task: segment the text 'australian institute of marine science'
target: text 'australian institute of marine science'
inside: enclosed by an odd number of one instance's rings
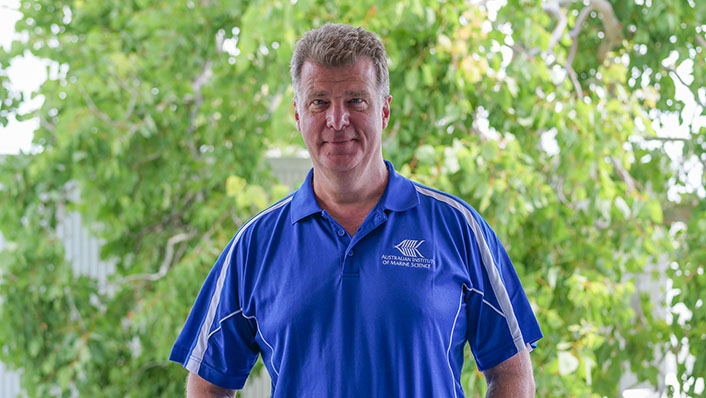
[[[424,268],[429,269],[434,263],[434,259],[425,258],[419,251],[418,249],[425,240],[420,241],[407,239],[394,246],[398,250],[404,255],[402,256],[391,254],[384,254],[380,257],[383,265],[390,265],[417,268]]]

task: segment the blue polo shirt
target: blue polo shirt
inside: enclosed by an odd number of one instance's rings
[[[272,397],[464,397],[460,381],[465,343],[469,343],[480,371],[498,365],[543,336],[510,259],[495,233],[474,209],[454,196],[422,186],[400,176],[387,161],[389,175],[386,191],[352,238],[316,201],[312,187],[312,171],[299,190],[255,216],[240,228],[213,266],[169,357],[213,384],[232,389],[241,389],[260,354],[272,380]]]

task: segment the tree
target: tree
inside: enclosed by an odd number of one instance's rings
[[[669,187],[689,187],[684,169],[691,161],[706,162],[706,131],[681,113],[684,104],[674,99],[675,85],[687,85],[702,115],[705,99],[705,4],[688,1],[548,1],[510,0],[495,13],[492,2],[408,0],[399,2],[289,1],[95,1],[21,1],[22,18],[15,28],[26,36],[0,57],[0,66],[26,51],[57,63],[60,74],[42,84],[43,107],[22,117],[38,117],[41,122],[34,139],[41,152],[9,157],[0,165],[0,229],[10,244],[1,256],[0,360],[24,368],[23,385],[29,395],[64,395],[75,389],[83,395],[120,396],[172,396],[180,394],[184,370],[165,359],[212,261],[243,221],[280,195],[262,161],[266,148],[301,146],[293,122],[288,63],[297,36],[330,20],[363,26],[380,34],[388,49],[393,100],[391,127],[384,134],[384,152],[405,175],[465,198],[487,218],[508,248],[546,335],[533,355],[539,396],[616,396],[620,375],[627,370],[656,386],[661,352],[704,351],[703,265],[704,199],[688,188],[678,206],[667,198]],[[117,272],[108,290],[72,273],[55,232],[57,207],[77,209],[105,244],[101,255],[117,260]],[[635,280],[662,256],[677,263],[667,273],[680,292],[674,299],[692,310],[692,318],[673,323],[655,316],[650,293],[637,291]],[[677,114],[691,135],[683,138],[683,160],[675,170],[656,129],[662,115]],[[680,356],[679,382],[693,396],[696,376],[704,374],[704,359],[698,356],[692,367]],[[469,355],[462,379],[468,396],[481,396],[485,386]],[[25,99],[13,93],[1,72],[2,123]],[[82,199],[72,203],[65,187],[73,181]],[[673,214],[690,214],[675,232]],[[692,65],[689,76],[675,72],[683,63]]]

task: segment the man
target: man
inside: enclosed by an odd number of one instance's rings
[[[233,396],[243,385],[259,354],[272,378],[272,397],[463,397],[460,380],[465,342],[469,342],[480,370],[484,371],[489,385],[488,397],[529,397],[535,395],[529,347],[543,336],[505,250],[492,230],[471,207],[453,196],[419,185],[399,175],[382,157],[381,136],[390,119],[389,80],[384,47],[373,33],[344,25],[328,25],[307,33],[297,44],[290,67],[295,91],[295,118],[314,165],[301,189],[267,209],[243,225],[214,264],[169,358],[188,368],[187,396]]]

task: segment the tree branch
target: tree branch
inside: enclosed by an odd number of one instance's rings
[[[574,86],[574,88],[579,99],[584,97],[582,87],[578,78],[577,74],[571,65],[567,63],[566,65],[565,63],[565,68]]]
[[[584,96],[582,87],[578,78],[577,74],[573,68],[573,62],[576,55],[578,44],[578,38],[583,26],[590,14],[594,9],[600,12],[603,16],[602,20],[605,32],[605,40],[600,44],[598,55],[598,60],[602,62],[607,52],[611,50],[615,44],[622,40],[621,25],[617,18],[611,5],[607,0],[591,0],[581,11],[575,22],[575,26],[570,30],[569,34],[572,41],[564,67],[570,79],[579,98]],[[573,0],[555,0],[543,5],[543,10],[551,14],[557,19],[557,23],[552,33],[547,51],[554,55],[553,48],[556,46],[568,24],[565,10],[561,6],[570,4],[574,2]],[[529,56],[536,54],[536,49],[533,49],[527,52]]]
[[[553,53],[553,49],[559,41],[565,30],[568,24],[568,19],[567,19],[565,10],[560,7],[563,1],[555,0],[550,3],[545,3],[542,8],[545,11],[555,16],[557,23],[552,33],[547,50],[548,51]]]
[[[161,279],[167,274],[168,270],[171,265],[174,253],[174,247],[176,244],[190,239],[197,234],[193,232],[188,233],[180,233],[175,235],[168,239],[165,252],[165,256],[158,272],[151,274],[137,274],[128,276],[121,279],[118,283],[131,282],[137,280],[144,280],[155,281]]]
[[[110,117],[98,108],[86,91],[82,88],[79,88],[85,100],[89,107],[100,119],[109,124],[114,125],[115,123]]]
[[[706,51],[706,39],[699,33],[696,34],[696,39],[702,49]]]
[[[131,96],[129,104],[124,115],[124,119],[127,121],[131,116],[134,111],[137,100],[138,95],[136,91],[136,90],[132,92],[131,91]]]
[[[591,3],[582,9],[579,15],[576,20],[575,25],[571,30],[569,34],[572,40],[572,44],[570,48],[569,54],[567,57],[566,66],[571,67],[574,58],[577,50],[578,42],[578,36],[581,31],[583,25],[593,9],[593,3]]]
[[[67,285],[64,289],[64,293],[65,293],[68,301],[71,308],[71,311],[78,321],[79,324],[83,332],[84,331],[86,330],[86,325],[79,311],[71,294],[71,291]]]
[[[134,90],[127,84],[123,80],[118,78],[117,80],[119,85],[126,91],[130,94],[130,101],[123,117],[123,119],[128,120],[132,114],[134,110],[136,103],[138,95],[138,90]]]
[[[592,4],[596,10],[600,12],[603,15],[602,22],[605,29],[605,38],[599,47],[598,58],[601,64],[605,58],[605,55],[618,43],[622,40],[622,25],[615,15],[612,5],[606,0],[592,0]]]
[[[188,248],[188,245],[181,245],[174,256],[173,257],[171,262],[174,263],[178,263],[182,258],[184,254]]]
[[[603,14],[603,23],[605,30],[605,39],[599,48],[598,58],[601,63],[606,53],[612,49],[614,45],[622,39],[621,24],[615,16],[614,10],[609,2],[605,0],[592,0],[591,3],[584,7],[577,18],[575,25],[570,32],[572,42],[566,62],[564,66],[573,83],[579,98],[583,98],[583,91],[575,71],[572,66],[577,51],[578,43],[578,37],[581,31],[583,25],[591,12],[595,9]]]
[[[556,185],[554,188],[557,194],[557,196],[560,202],[570,208],[573,209],[573,207],[569,201],[567,199],[564,193],[564,189],[563,187],[564,183],[564,179],[562,175],[558,176],[558,180]]]
[[[691,139],[680,137],[650,137],[648,138],[642,138],[648,141],[653,141],[672,142],[676,141],[685,142],[689,142],[690,140]]]
[[[41,116],[40,117],[40,126],[41,126],[49,131],[54,132],[56,127],[56,126],[45,118]]]
[[[675,222],[681,222],[688,223],[691,217],[691,214],[698,205],[695,201],[685,201],[681,203],[673,203],[671,202],[667,205],[665,207],[663,211],[663,225],[668,226]]]
[[[572,65],[577,51],[578,43],[578,36],[581,31],[583,25],[590,14],[594,7],[593,3],[591,3],[584,7],[577,18],[575,25],[571,30],[569,34],[572,40],[572,43],[564,67],[572,82],[576,91],[578,98],[583,98],[584,94],[576,73]]]
[[[161,157],[162,153],[160,152],[156,152],[149,155],[147,156],[142,158],[136,162],[135,163],[135,168],[136,168],[146,163],[148,163],[157,159]]]
[[[218,219],[211,227],[199,240],[199,242],[205,242],[209,241],[212,235],[216,230],[217,228],[222,226],[225,220],[229,214],[229,212],[224,212]],[[242,224],[241,222],[239,225],[238,223],[238,229]]]
[[[202,87],[208,80],[212,74],[212,61],[208,60],[204,65],[201,74],[195,78],[192,83],[193,97],[194,100],[193,107],[190,113],[189,124],[187,128],[187,135],[192,135],[196,128],[196,117],[203,103],[203,97],[201,91]],[[187,140],[187,144],[194,158],[198,158],[198,152],[192,142],[193,141]]]
[[[516,54],[522,54],[526,56],[531,59],[533,57],[539,52],[539,49],[535,48],[533,48],[529,50],[523,47],[515,42],[510,47],[513,51],[512,56],[513,62]]]
[[[610,156],[610,160],[615,170],[618,175],[626,184],[628,193],[634,193],[636,190],[636,182],[629,173],[629,172],[622,167],[616,158]]]
[[[170,213],[163,217],[159,222],[146,226],[140,230],[136,239],[137,242],[134,249],[133,248],[133,253],[137,253],[141,249],[142,240],[147,233],[150,232],[161,230],[169,223],[174,220],[184,215],[190,207],[194,203],[196,194],[192,193],[188,193],[184,198],[184,204],[181,209],[181,210]]]

